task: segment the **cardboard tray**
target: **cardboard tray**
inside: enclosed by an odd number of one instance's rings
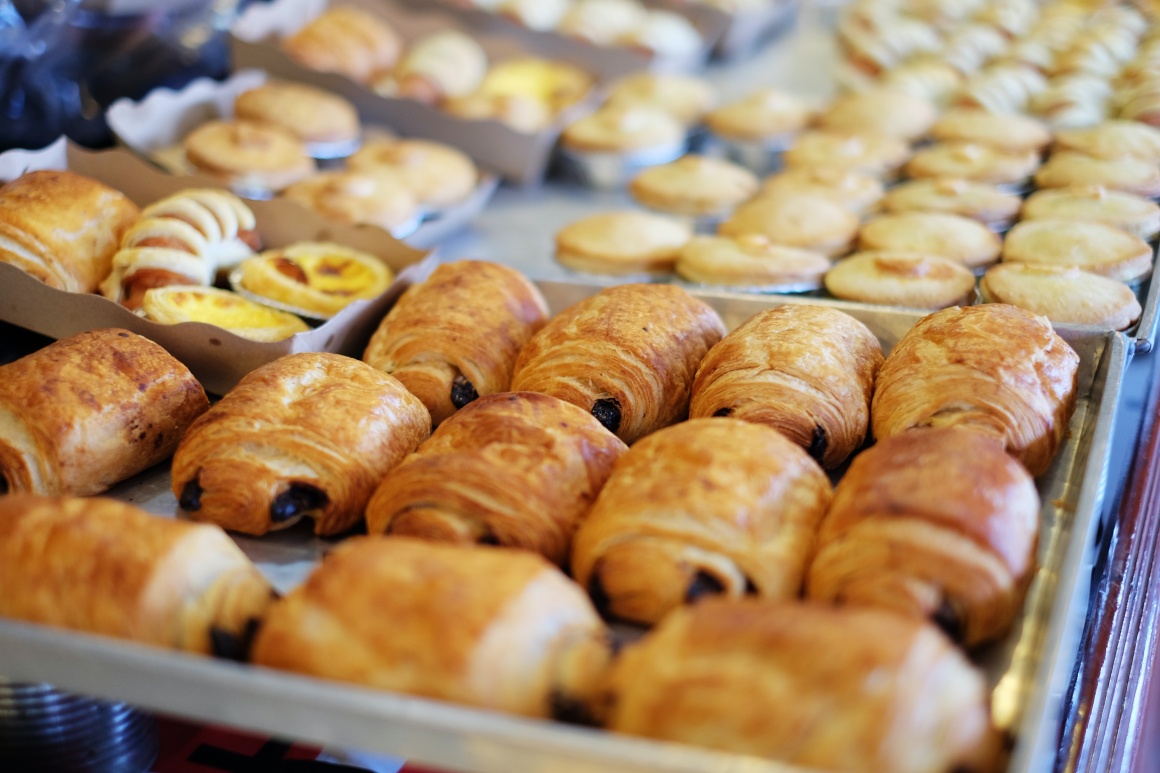
[[[462,149],[483,167],[516,184],[535,184],[542,180],[561,130],[580,115],[594,107],[610,76],[609,72],[589,70],[598,80],[589,97],[563,111],[551,127],[534,135],[521,132],[495,120],[466,120],[414,100],[385,97],[343,75],[316,71],[300,65],[283,52],[277,42],[300,28],[327,8],[327,0],[276,0],[267,4],[252,4],[233,26],[230,39],[234,70],[251,68],[263,70],[276,78],[307,83],[340,94],[355,104],[365,123],[383,125],[405,136],[425,137]],[[503,35],[477,29],[446,9],[420,11],[379,0],[334,0],[333,5],[354,6],[383,18],[408,41],[444,29],[458,29],[470,33],[486,51],[492,63],[528,56],[550,57],[588,69],[585,57],[576,56],[576,52],[528,44]]]
[[[88,330],[107,327],[124,327],[157,342],[190,368],[209,393],[223,394],[250,371],[283,355],[311,350],[358,354],[414,271],[428,270],[435,260],[426,253],[398,242],[381,229],[336,225],[287,201],[251,201],[259,232],[270,249],[306,240],[337,242],[378,256],[399,276],[380,297],[355,302],[319,327],[277,342],[255,342],[216,326],[192,321],[169,326],[146,320],[101,295],[68,292],[52,288],[12,265],[0,262],[0,320],[58,339]],[[121,191],[140,206],[188,188],[213,185],[202,178],[180,178],[167,175],[123,149],[95,153],[58,142],[41,154],[0,153],[0,179],[11,179],[32,168],[66,168],[108,184]]]
[[[326,744],[384,753],[471,773],[510,773],[515,770],[584,773],[751,771],[755,773],[804,773],[797,767],[678,744],[649,741],[545,721],[535,721],[433,701],[162,650],[23,623],[0,621],[0,673],[20,681],[48,681],[63,689],[131,703],[171,714]],[[1106,510],[1105,493],[1112,434],[1128,351],[1124,335],[1075,329],[1060,331],[1081,357],[1077,405],[1066,439],[1050,470],[1037,480],[1042,506],[1037,570],[1020,618],[1008,638],[974,655],[992,686],[992,711],[998,725],[1017,739],[1008,773],[1050,771],[1059,738],[1062,700],[1075,665],[1087,608],[1097,528]],[[315,538],[306,527],[254,538],[234,534],[234,539],[280,590],[287,591],[302,581],[334,541]],[[176,517],[167,464],[161,465],[109,492],[162,517]],[[923,315],[896,310],[821,301],[863,320],[888,350]],[[717,310],[731,329],[764,308],[804,302],[800,299],[694,292]],[[542,281],[540,287],[554,313],[598,291],[598,287]]]

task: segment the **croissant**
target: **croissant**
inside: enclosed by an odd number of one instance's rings
[[[353,538],[328,555],[305,583],[273,607],[259,631],[253,650],[254,663],[291,671],[530,716],[575,718],[585,706],[609,657],[606,629],[582,590],[539,555],[496,548],[445,546],[407,539]]]
[[[807,597],[821,602],[874,606],[933,620],[953,639],[971,647],[1003,635],[1019,612],[1034,564],[1040,503],[1033,479],[996,438],[959,427],[912,431],[884,439],[856,458],[838,485],[832,505],[822,525],[817,550],[807,578]]]
[[[186,651],[241,659],[254,630],[275,597],[269,584],[235,544],[217,527],[155,517],[135,507],[112,499],[53,498],[20,493],[0,498],[0,586],[0,616]]]
[[[122,235],[138,215],[138,207],[122,193],[92,179],[66,171],[37,171],[28,173],[0,188],[0,262],[12,264],[51,287],[72,292],[92,293],[109,271],[112,259]]]
[[[1079,355],[1054,332],[1047,319],[1006,304],[988,304],[946,309],[924,318],[896,344],[879,372],[871,409],[873,435],[880,440],[919,427],[962,426],[1000,438],[1010,452],[1036,477],[1047,471],[1063,439],[1075,407]]]
[[[512,391],[533,391],[553,395],[589,411],[608,429],[629,444],[646,434],[685,418],[688,411],[689,394],[696,368],[702,357],[725,334],[725,326],[715,310],[674,285],[640,284],[610,287],[562,312],[528,342],[516,362]]]
[[[575,537],[572,554],[572,575],[596,599],[598,608],[617,617],[652,624],[683,603],[714,593],[737,599],[747,594],[788,600],[799,595],[815,534],[831,497],[831,484],[821,468],[799,447],[768,427],[732,419],[695,419],[657,431],[634,445],[619,463]]]
[[[447,421],[412,455],[388,474],[369,502],[366,513],[368,532],[411,536],[446,542],[495,544],[539,552],[556,563],[564,564],[575,528],[588,511],[626,446],[589,414],[575,406],[552,397],[534,393],[508,393],[479,398]]]
[[[103,295],[133,310],[140,309],[146,291],[153,288],[175,285],[212,285],[220,269],[235,265],[251,255],[260,245],[253,213],[241,199],[227,191],[212,189],[191,189],[175,194],[144,208],[140,218],[123,236],[120,247],[113,258],[112,271],[99,287]]]
[[[875,376],[884,358],[878,340],[866,326],[843,312],[816,306],[783,306],[761,312],[729,334],[706,355],[698,369],[692,391],[690,417],[728,416],[771,426],[801,446],[825,468],[837,467],[864,442],[869,423],[871,398]]]
[[[359,521],[367,502],[381,478],[429,435],[431,425],[427,411],[397,380],[351,358],[324,352],[287,355],[253,371],[191,427],[179,446],[173,460],[172,483],[181,508],[198,520],[213,522],[228,529],[256,535],[287,527],[305,517],[315,518],[314,533],[327,536],[343,532]]]
[[[103,329],[76,334],[0,368],[0,494],[11,493],[94,495],[170,456],[184,432],[210,406],[206,394],[189,370],[155,343],[124,329]]]
[[[435,428],[475,398],[508,390],[518,353],[536,331],[543,327],[549,315],[546,304],[538,289],[514,269],[484,261],[463,261],[439,265],[426,282],[408,289],[376,329],[362,358],[365,362],[398,378],[428,408]]]
[[[864,773],[982,773],[993,769],[999,738],[990,726],[985,679],[955,646],[930,625],[877,609],[843,609],[773,601],[712,599],[671,613],[650,635],[623,651],[608,680],[611,704],[606,725],[614,731],[693,744],[781,761],[795,767]]]

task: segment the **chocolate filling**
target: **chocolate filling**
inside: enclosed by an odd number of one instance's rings
[[[688,587],[685,598],[686,602],[692,602],[704,596],[711,595],[718,595],[724,592],[724,586],[716,577],[703,571],[698,571],[694,578]]]
[[[271,503],[269,509],[270,520],[276,523],[281,523],[297,517],[307,512],[319,510],[325,507],[328,502],[328,497],[324,492],[312,485],[301,483],[293,483],[287,490],[277,496]]]
[[[965,633],[964,622],[960,613],[948,599],[944,598],[938,607],[931,614],[931,621],[946,633],[951,640],[960,644]]]
[[[755,596],[759,595],[759,591],[757,587],[752,580],[748,577],[746,577],[745,595]]]
[[[588,591],[595,607],[600,614],[606,616],[609,614],[611,600],[603,586],[600,576],[599,571],[594,571],[588,583]]]
[[[550,716],[555,720],[571,724],[594,727],[599,724],[587,706],[577,698],[567,695],[557,690],[552,690],[549,696],[549,708]]]
[[[0,495],[4,495],[10,493],[10,484],[8,479],[6,475],[0,475]]]
[[[213,655],[219,658],[241,662],[247,662],[261,622],[258,618],[249,618],[241,632],[236,634],[216,627],[210,628],[211,650]]]
[[[196,477],[186,483],[182,490],[179,502],[181,509],[190,512],[195,512],[201,509],[201,498],[203,491],[199,483],[199,479]]]
[[[811,457],[820,462],[823,458],[827,450],[828,446],[827,435],[825,429],[820,425],[815,425],[811,441],[808,452]]]
[[[605,398],[596,401],[591,410],[591,414],[607,429],[612,433],[616,433],[619,429],[622,417],[620,403],[614,398]]]
[[[462,375],[457,375],[452,382],[450,397],[452,403],[457,409],[461,409],[471,402],[479,398],[479,396],[474,386]]]
[[[714,412],[713,417],[727,417],[732,415],[734,409],[730,407],[724,407]]]

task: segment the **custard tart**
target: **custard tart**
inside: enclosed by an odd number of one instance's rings
[[[210,287],[176,285],[151,289],[145,293],[141,311],[147,319],[164,324],[175,324],[183,322],[203,322],[215,325],[248,339],[263,342],[278,341],[309,329],[305,322],[292,314],[267,307],[249,300],[235,293]]]
[[[303,242],[279,249],[270,250],[244,262],[240,269],[239,289],[292,308],[310,316],[329,319],[355,300],[373,298],[385,291],[393,278],[393,273],[381,260],[370,254],[335,244],[323,242]]]

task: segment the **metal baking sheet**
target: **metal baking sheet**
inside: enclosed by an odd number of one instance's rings
[[[513,770],[579,773],[625,773],[640,771],[794,771],[792,766],[672,744],[627,738],[602,731],[513,717],[441,703],[9,621],[0,621],[0,673],[13,680],[50,682],[63,689],[133,703],[149,709],[303,740],[389,754],[472,773],[509,773]],[[1078,403],[1065,443],[1051,469],[1037,481],[1043,503],[1038,569],[1020,623],[1006,640],[976,655],[993,688],[992,708],[997,722],[1018,738],[1009,773],[1048,771],[1059,732],[1059,706],[1074,664],[1085,617],[1096,527],[1103,513],[1111,436],[1128,350],[1125,336],[1080,329],[1060,331],[1081,356]],[[285,592],[301,582],[335,540],[315,538],[308,529],[298,528],[260,538],[234,537],[278,589]],[[165,518],[178,512],[165,464],[119,486],[111,494]],[[863,320],[888,350],[920,318],[919,314],[857,304],[823,302]],[[698,292],[732,328],[764,308],[817,300]],[[554,313],[600,290],[599,286],[545,281],[539,284]]]

